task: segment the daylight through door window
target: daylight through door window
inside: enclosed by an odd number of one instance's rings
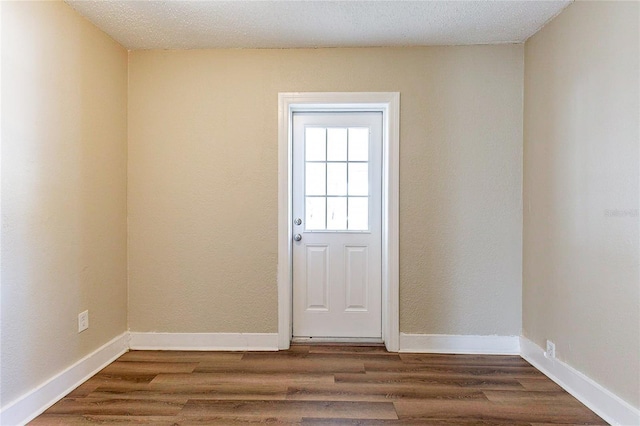
[[[338,128],[334,127],[305,127],[305,203],[306,231],[367,231],[369,226],[369,128],[363,127]]]

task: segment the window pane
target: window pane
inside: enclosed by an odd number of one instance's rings
[[[346,197],[329,197],[327,200],[327,230],[345,230],[347,226],[347,201]]]
[[[325,128],[319,128],[309,127],[305,129],[305,157],[307,161],[325,161],[326,157],[326,145]]]
[[[349,128],[348,131],[349,138],[348,149],[348,161],[368,161],[369,141],[369,128]]]
[[[368,163],[349,163],[348,186],[348,191],[349,195],[369,195],[368,190]]]
[[[325,195],[326,171],[326,167],[325,163],[306,163],[305,188],[305,195]]]
[[[348,202],[349,213],[348,222],[348,230],[368,230],[368,205],[369,197],[359,197],[355,198],[349,197]]]
[[[347,195],[347,163],[327,163],[327,195]]]
[[[327,128],[327,161],[347,161],[347,128]]]
[[[308,230],[325,230],[325,197],[306,197],[305,214],[305,228]]]

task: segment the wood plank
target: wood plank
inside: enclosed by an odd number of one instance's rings
[[[190,399],[211,399],[254,400],[286,399],[288,384],[254,383],[238,383],[232,382],[230,383],[203,384],[183,383],[162,383],[138,384],[125,386],[117,385],[109,385],[101,386],[88,396],[95,398],[144,399],[163,401]]]
[[[194,415],[198,416],[205,415],[230,416],[235,418],[242,417],[254,418],[259,417],[276,417],[283,418],[296,417],[321,418],[325,417],[338,418],[375,419],[394,419],[398,418],[392,402],[314,401],[223,401],[201,400],[189,400],[180,414],[186,416]]]
[[[305,356],[309,354],[310,348],[308,345],[291,345],[290,349],[282,351],[249,351],[244,353],[243,358],[255,356],[278,357],[301,357]]]
[[[471,389],[522,390],[524,389],[520,382],[516,379],[505,377],[452,377],[445,375],[436,375],[438,376],[415,374],[402,374],[383,372],[368,373],[368,372],[364,374],[335,374],[335,381],[338,383],[359,383],[382,384],[392,385],[395,384],[411,384],[415,386],[442,387],[462,387]]]
[[[243,355],[242,360],[244,361],[267,360],[273,360],[282,361],[286,359],[290,359],[307,358],[309,355],[308,351],[278,351],[276,352],[248,352]]]
[[[81,414],[120,415],[143,416],[159,416],[175,415],[180,412],[183,407],[187,402],[187,399],[171,401],[158,401],[127,399],[103,398],[96,398],[86,397],[84,398],[65,398],[48,409],[44,413],[51,414]]]
[[[315,353],[307,353],[297,352],[288,354],[285,350],[280,352],[258,353],[247,353],[242,357],[243,361],[260,360],[281,360],[284,358],[304,358],[308,360],[314,360],[331,363],[332,362],[341,362],[347,360],[362,361],[395,360],[401,362],[399,354],[391,353],[382,353],[374,352],[370,353],[364,352],[347,352],[343,353],[337,352]]]
[[[374,372],[417,373],[436,376],[440,375],[472,377],[484,376],[495,377],[507,376],[512,378],[527,377],[542,377],[543,374],[531,366],[491,366],[439,365],[435,366],[415,363],[372,361],[364,362],[365,371],[370,372]]]
[[[210,361],[208,362],[240,360],[246,352],[223,352],[201,351],[148,351],[134,350],[126,353],[120,357],[117,361],[124,362],[132,361],[141,362],[180,362],[182,363]]]
[[[191,373],[200,364],[197,362],[152,362],[128,361],[124,362],[119,360],[114,362],[102,370],[100,373],[114,375],[141,374],[179,373]]]
[[[327,359],[323,360],[302,358],[295,358],[279,359],[258,359],[235,361],[237,362],[214,363],[202,362],[195,368],[194,373],[213,373],[217,372],[234,373],[243,373],[241,372],[266,374],[277,373],[329,373],[350,372],[355,373],[360,372],[364,373],[364,362],[350,359]]]
[[[303,418],[301,425],[352,425],[365,426],[369,425],[373,426],[386,425],[410,425],[447,426],[533,426],[529,423],[515,422],[511,421],[507,422],[491,422],[472,420],[453,420],[439,419],[426,421],[422,419],[401,418],[396,420],[366,419],[346,419],[324,418],[319,419],[309,418]]]
[[[415,401],[400,400],[393,403],[400,418],[406,418],[426,420],[453,420],[501,422],[522,422],[565,423],[597,425],[607,424],[596,415],[582,407],[530,403],[522,404],[498,404],[487,401],[477,400],[447,401],[433,401],[429,400]]]
[[[565,406],[583,406],[578,400],[566,392],[550,391],[512,391],[490,390],[483,391],[488,400],[496,403],[507,404],[544,403],[544,405],[555,405],[557,404]]]
[[[240,425],[262,424],[277,425],[298,425],[302,423],[302,418],[290,417],[292,418],[279,418],[271,417],[265,420],[260,418],[251,419],[244,417],[235,418],[231,417],[209,416],[191,416],[187,417],[179,416],[135,416],[81,415],[59,415],[43,414],[30,423],[29,426],[83,426],[90,425],[111,426],[134,425],[175,426]]]
[[[111,426],[134,425],[174,426],[178,424],[173,416],[138,416],[120,415],[116,416],[100,415],[82,415],[60,414],[45,414],[39,416],[28,424],[31,426],[81,426],[92,425]]]
[[[422,354],[402,353],[398,355],[404,363],[416,363],[432,365],[451,365],[474,366],[514,366],[529,367],[533,368],[530,364],[519,356],[487,355],[462,355],[440,354]]]
[[[550,391],[565,392],[564,389],[550,379],[545,376],[541,377],[533,378],[517,378],[518,382],[527,390],[536,391]]]
[[[529,424],[532,426],[576,426],[575,424],[571,423],[543,423],[533,422]]]
[[[412,384],[403,384],[397,385],[362,383],[336,383],[334,384],[327,384],[290,387],[287,393],[287,399],[294,400],[339,401],[389,401],[403,399],[453,399],[457,400],[466,399],[487,399],[481,390],[465,389],[457,386],[441,387],[417,387]]]
[[[107,374],[100,372],[89,380],[100,384],[115,383],[149,383],[157,377],[157,374],[138,374],[134,373],[124,374]]]
[[[273,416],[264,418],[260,417],[255,417],[251,418],[247,417],[219,416],[179,416],[175,418],[173,425],[180,426],[199,426],[220,425],[224,426],[243,425],[262,425],[266,424],[270,425],[298,425],[302,423],[302,418],[293,416],[284,418],[280,417],[273,417]]]
[[[211,385],[227,383],[232,383],[253,384],[257,383],[274,384],[286,384],[290,385],[297,384],[330,383],[334,383],[334,376],[330,374],[314,373],[304,374],[306,373],[257,373],[253,374],[247,373],[221,373],[204,373],[182,374],[160,374],[154,377],[152,384],[181,384],[185,383],[193,385]]]
[[[95,391],[100,385],[99,381],[90,379],[79,386],[68,394],[66,397],[84,397]]]
[[[386,356],[397,356],[396,353],[387,352],[384,345],[364,345],[360,346],[348,345],[317,345],[313,346],[309,346],[309,354],[362,354]]]

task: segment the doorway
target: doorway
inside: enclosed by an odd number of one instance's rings
[[[278,344],[280,349],[288,349],[293,335],[330,337],[337,340],[365,338],[382,340],[389,351],[399,351],[399,263],[398,259],[399,155],[399,93],[377,93],[279,93],[279,203],[278,234]],[[358,146],[358,132],[362,137],[365,127],[369,133],[366,162],[355,150],[350,161],[348,147],[346,160],[333,151],[328,161],[327,134],[353,133],[354,151]],[[314,314],[325,313],[338,304],[342,304],[341,320],[324,330],[321,321],[311,319],[312,327],[318,327],[309,332],[294,314],[294,297],[302,300],[306,310],[310,307]],[[306,145],[297,151],[294,146],[296,127],[301,128],[304,144],[307,127],[311,139],[324,135],[324,157],[316,151],[307,161]],[[337,292],[326,286],[333,271],[340,271],[339,275],[352,275],[354,280],[343,280],[342,302],[332,301],[330,294]],[[353,183],[361,182],[365,163],[367,167],[366,196],[362,186],[349,189],[349,180],[340,181],[351,165]],[[345,318],[354,318],[365,312],[377,312],[345,332]],[[376,125],[358,121],[347,123],[353,118],[378,121],[380,149],[374,147],[371,141]],[[379,250],[360,238],[372,235],[379,229],[379,237],[368,237],[379,242]],[[370,161],[379,162],[379,179],[371,175]],[[315,182],[306,182],[307,165],[312,176],[324,176],[324,182],[318,177]],[[330,167],[336,174],[327,182],[327,171]],[[299,259],[305,263],[299,268],[293,266]],[[379,280],[369,273],[377,268]],[[296,282],[303,282],[303,288],[295,290]],[[363,211],[366,205],[366,214],[355,215],[357,211]],[[302,127],[294,124],[304,117]],[[348,209],[351,202],[351,214],[342,215]],[[309,286],[309,279],[321,285]],[[295,174],[303,175],[303,179],[294,179]],[[372,191],[378,181],[380,190]],[[299,194],[294,197],[294,184]],[[378,301],[370,297],[378,293]],[[302,276],[301,280],[295,280],[294,275]],[[378,210],[379,218],[373,213]]]
[[[381,288],[381,250],[382,112],[346,112],[293,112],[293,162],[292,169],[293,233],[293,340],[324,339],[367,339],[380,342],[382,337]]]

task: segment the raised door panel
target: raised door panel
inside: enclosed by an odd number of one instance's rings
[[[329,311],[329,249],[328,245],[306,245],[306,310],[311,311]]]
[[[369,264],[368,266],[369,254],[368,246],[345,246],[345,311],[350,312],[366,312],[368,309],[368,291],[369,285],[368,274]]]

